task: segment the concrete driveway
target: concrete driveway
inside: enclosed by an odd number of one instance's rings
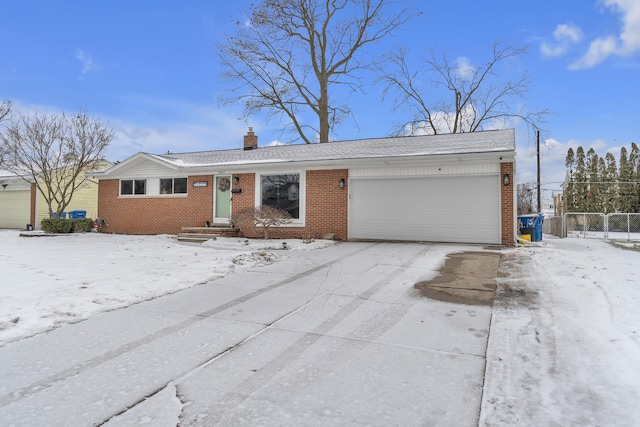
[[[54,330],[0,348],[0,364],[3,372],[0,384],[0,424],[6,426],[179,425],[184,426],[289,425],[293,426],[396,425],[470,426],[478,424],[491,313],[490,305],[465,305],[428,298],[413,286],[436,276],[446,254],[462,246],[407,243],[345,243],[321,250],[294,253],[285,261],[241,273]]]

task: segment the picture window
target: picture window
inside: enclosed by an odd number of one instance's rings
[[[261,175],[261,204],[277,208],[287,212],[295,219],[300,219],[300,174],[295,174]]]

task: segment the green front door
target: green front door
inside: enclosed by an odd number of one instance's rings
[[[214,209],[214,222],[220,222],[225,223],[229,222],[231,209],[231,177],[226,175],[215,176],[215,186]]]

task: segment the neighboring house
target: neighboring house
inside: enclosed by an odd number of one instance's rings
[[[37,189],[35,184],[31,184],[19,176],[0,171],[0,228],[24,229],[29,223],[35,228],[39,227],[42,220],[49,217],[48,206],[43,196]],[[71,200],[65,211],[81,210],[86,211],[86,218],[96,218],[98,209],[98,182],[88,179],[83,186],[75,191]],[[105,162],[102,167],[111,166],[111,163]],[[57,206],[53,206],[54,211]]]
[[[554,213],[555,216],[563,216],[566,212],[564,201],[564,192],[562,191],[557,191],[557,190],[552,193]]]
[[[28,182],[19,176],[12,175],[7,172],[0,171],[0,228],[21,229],[25,229],[28,223],[34,225],[35,219],[36,193],[37,191],[35,185]]]
[[[239,149],[159,155],[139,153],[109,168],[87,173],[99,181],[98,216],[106,220],[105,232],[137,234],[178,234],[182,227],[202,227],[209,223],[229,224],[231,215],[247,208],[268,204],[288,211],[294,219],[291,224],[273,229],[269,235],[275,238],[316,238],[331,235],[338,239],[389,240],[513,244],[516,223],[514,174],[515,130],[505,130],[443,135],[381,138],[327,143],[258,147],[257,137],[251,129],[244,138],[244,147]]]
[[[65,213],[77,210],[86,211],[86,218],[96,218],[98,209],[98,182],[89,177],[81,187],[75,190],[70,202],[65,209]],[[49,218],[48,206],[42,194],[38,191],[37,198],[37,203],[36,224],[40,224],[43,219]],[[110,162],[105,162],[98,166],[103,168],[113,166]],[[55,204],[51,207],[55,212],[56,208]]]

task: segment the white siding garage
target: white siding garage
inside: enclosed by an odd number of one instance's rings
[[[13,191],[7,190],[0,190],[0,228],[13,228],[24,229],[26,225],[30,222],[31,198],[31,190],[17,190]]]
[[[468,176],[373,178],[355,178],[350,180],[349,231],[349,238],[354,239],[407,240],[418,241],[481,243],[501,243],[500,229],[500,184],[499,175],[488,175]]]

